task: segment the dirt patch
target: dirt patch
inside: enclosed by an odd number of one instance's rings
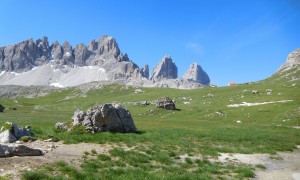
[[[99,154],[104,153],[106,154],[110,150],[116,146],[109,144],[93,144],[89,143],[71,144],[64,144],[61,142],[52,142],[36,141],[31,143],[25,143],[23,144],[33,148],[37,148],[42,150],[46,153],[42,156],[17,156],[5,158],[0,158],[0,176],[10,175],[11,179],[20,179],[19,171],[30,170],[37,168],[42,165],[61,160],[68,162],[76,166],[79,165],[83,155],[86,151],[90,153],[93,149]]]
[[[252,165],[255,167],[258,165],[262,165],[267,168],[264,170],[256,168],[256,179],[271,180],[277,179],[284,180],[300,180],[300,149],[296,149],[295,151],[291,152],[279,152],[275,155],[263,154],[237,154],[221,153],[219,157],[218,156],[218,161],[225,163],[241,164],[240,163]]]

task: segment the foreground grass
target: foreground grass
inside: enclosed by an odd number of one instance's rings
[[[129,152],[121,148],[115,149],[106,154],[99,154],[92,158],[88,156],[83,158],[80,168],[61,162],[46,166],[35,172],[27,172],[23,174],[24,179],[34,179],[40,177],[51,179],[63,179],[67,177],[71,179],[96,179],[100,176],[106,179],[169,179],[177,178],[186,179],[245,178],[254,176],[252,167],[243,166],[234,166],[208,162],[205,158],[216,156],[221,152],[238,153],[268,153],[273,154],[277,151],[292,151],[300,142],[300,130],[291,127],[300,125],[300,84],[299,80],[290,81],[285,78],[291,76],[295,79],[300,78],[299,71],[289,71],[279,75],[273,76],[266,80],[256,83],[240,85],[232,87],[210,88],[205,88],[194,90],[185,90],[150,88],[141,88],[146,92],[137,94],[133,93],[136,88],[117,85],[111,85],[92,90],[86,93],[74,88],[56,91],[44,97],[32,98],[0,99],[1,104],[7,107],[17,107],[16,111],[8,110],[0,114],[0,124],[9,121],[25,126],[30,124],[37,137],[46,139],[50,137],[60,139],[67,143],[87,142],[104,144],[108,143],[121,145],[125,144],[130,147],[136,147]],[[54,124],[59,121],[64,122],[70,121],[74,111],[78,108],[85,111],[89,108],[106,102],[119,103],[130,111],[140,133],[134,134],[103,133],[97,134],[91,134],[80,131],[69,133],[54,129]],[[167,96],[175,100],[178,111],[168,111],[154,108],[156,105],[142,106],[135,103],[146,100],[152,102],[161,97]],[[261,102],[280,101],[283,100],[293,100],[285,103],[277,103],[248,107],[228,107],[229,104],[239,104],[243,102]],[[190,157],[181,162],[179,157],[186,154]],[[260,94],[252,94],[251,90],[259,90]],[[271,96],[266,93],[266,89],[272,89]],[[202,157],[196,160],[192,157]],[[212,93],[213,97],[207,95]]]
[[[96,150],[90,152],[86,152],[83,157],[81,166],[77,168],[71,165],[61,161],[48,165],[37,171],[31,172],[25,172],[22,174],[24,179],[66,179],[66,177],[69,179],[223,179],[232,178],[241,179],[254,177],[253,168],[246,166],[223,165],[219,163],[212,163],[207,160],[203,160],[199,159],[193,160],[189,158],[186,158],[182,160],[174,153],[164,150],[158,150],[153,147],[141,148],[140,147],[133,150],[125,150],[121,148],[115,148],[109,151],[109,154],[97,154]]]

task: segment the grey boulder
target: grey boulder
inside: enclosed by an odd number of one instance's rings
[[[157,104],[156,102],[156,107],[159,108],[165,109],[168,110],[176,110],[176,108],[175,104],[173,100],[167,97],[166,98],[162,98],[158,99]]]
[[[17,139],[12,133],[10,130],[6,130],[0,133],[0,142],[3,143],[11,143],[17,141]]]
[[[28,147],[24,145],[18,144],[0,144],[0,157],[4,157],[19,156],[38,156],[43,155],[43,152],[39,149],[35,149]]]
[[[24,136],[32,136],[32,133],[28,130],[30,129],[24,128],[22,127],[10,122],[6,122],[4,126],[1,127],[0,132],[0,143],[11,143],[19,139]]]
[[[94,108],[90,109],[85,113],[82,111],[75,111],[73,118],[73,126],[80,125],[86,126],[88,130],[92,131],[93,132],[103,132],[107,131],[112,132],[116,132],[129,133],[136,132],[136,128],[133,120],[131,115],[128,110],[124,109],[121,105],[117,104],[104,104],[104,105],[94,107]]]

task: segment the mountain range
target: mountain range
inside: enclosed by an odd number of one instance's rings
[[[115,38],[105,35],[98,39],[92,40],[87,46],[81,43],[74,48],[66,41],[61,45],[56,41],[49,45],[48,38],[44,37],[35,41],[32,39],[25,40],[17,44],[0,47],[0,85],[44,86],[65,87],[71,87],[86,83],[97,81],[123,84],[146,87],[165,87],[185,89],[192,89],[210,85],[210,79],[206,72],[199,65],[194,62],[182,77],[178,79],[178,69],[176,65],[172,60],[171,56],[165,55],[150,74],[148,64],[141,68],[130,59],[128,55],[121,52]]]

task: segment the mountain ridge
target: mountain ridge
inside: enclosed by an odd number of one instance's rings
[[[54,86],[62,87],[75,86],[86,83],[96,81],[109,81],[124,84],[133,84],[137,86],[158,87],[163,87],[182,88],[186,89],[200,87],[209,85],[210,81],[203,83],[191,81],[185,78],[178,78],[176,65],[172,61],[171,57],[167,58],[174,65],[170,66],[158,66],[156,70],[159,74],[156,74],[155,79],[149,78],[149,66],[145,65],[142,69],[129,58],[128,55],[121,52],[115,38],[104,34],[102,37],[92,40],[87,46],[80,42],[74,49],[67,40],[61,46],[58,41],[54,41],[50,46],[47,36],[35,41],[32,38],[9,46],[0,47],[0,85],[31,85]],[[164,63],[166,57],[159,63]],[[171,73],[171,76],[164,76]]]

